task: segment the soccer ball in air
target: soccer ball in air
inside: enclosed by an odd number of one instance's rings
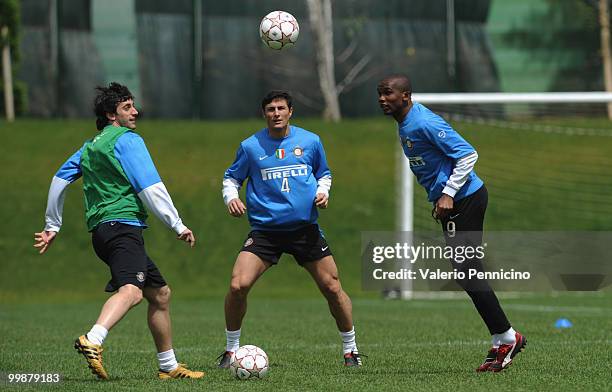
[[[278,50],[293,47],[299,36],[299,25],[296,19],[289,13],[282,11],[273,11],[266,15],[262,20],[260,24],[260,37],[266,46],[272,49]]]
[[[238,379],[242,380],[262,378],[268,373],[269,365],[267,354],[259,347],[252,345],[244,345],[232,354],[230,365],[230,372]]]

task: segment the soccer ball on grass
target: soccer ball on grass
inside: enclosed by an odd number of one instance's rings
[[[282,50],[293,46],[297,40],[299,35],[299,25],[296,19],[289,13],[282,11],[273,11],[266,15],[262,20],[260,24],[260,37],[266,46],[275,50]]]
[[[238,379],[242,380],[262,378],[268,373],[269,365],[267,354],[259,347],[252,345],[243,345],[236,352],[232,354],[230,362],[230,372]]]

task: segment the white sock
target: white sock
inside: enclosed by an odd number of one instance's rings
[[[499,348],[499,341],[495,337],[499,335],[491,335],[491,346],[494,348]]]
[[[493,335],[493,343],[494,347],[503,344],[514,344],[516,341],[516,336],[515,334],[516,332],[511,326],[508,330],[501,334],[497,334]]]
[[[178,367],[178,363],[175,356],[174,350],[170,348],[170,350],[163,352],[157,354],[159,365],[159,369],[165,372],[169,372],[176,369]]]
[[[102,345],[108,333],[107,329],[101,325],[97,324],[95,324],[87,334],[86,336],[89,341],[93,343],[98,345]]]
[[[340,332],[341,338],[342,336],[343,346],[343,350],[344,354],[350,353],[353,352],[358,353],[358,351],[355,339],[355,331],[354,326],[350,331],[346,332]]]
[[[226,351],[235,352],[237,351],[240,345],[239,344],[240,337],[241,333],[241,329],[239,329],[235,331],[228,331],[227,329],[225,330],[226,336]]]
[[[498,335],[492,335],[491,339],[492,347],[497,349],[498,347],[499,349],[499,344],[497,340],[496,341],[496,336]]]

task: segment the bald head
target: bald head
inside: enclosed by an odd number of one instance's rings
[[[379,84],[379,86],[385,85],[397,90],[401,93],[405,92],[411,94],[412,92],[411,82],[407,75],[400,74],[394,74],[384,78]]]

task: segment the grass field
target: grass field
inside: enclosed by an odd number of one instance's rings
[[[498,375],[473,373],[487,350],[486,333],[468,299],[382,302],[378,293],[361,290],[360,232],[396,228],[397,137],[394,123],[381,118],[344,121],[333,126],[313,119],[295,123],[318,132],[323,139],[334,178],[330,208],[322,213],[320,222],[334,252],[344,286],[354,300],[356,326],[362,351],[370,355],[364,368],[348,372],[341,367],[339,337],[314,284],[287,256],[254,287],[242,342],[261,345],[271,357],[272,368],[269,379],[248,384],[248,389],[323,390],[491,390],[608,390],[611,383],[612,293],[597,293],[514,296],[504,301],[511,320],[530,339],[526,353],[520,355],[510,370]],[[62,162],[95,132],[92,121],[53,121],[21,120],[14,124],[0,123],[3,168],[0,172],[3,200],[0,211],[0,371],[59,372],[66,378],[58,388],[70,390],[95,389],[167,389],[155,379],[155,352],[145,324],[145,307],[141,305],[113,330],[106,344],[105,357],[113,379],[108,385],[95,382],[71,347],[72,340],[91,326],[106,295],[102,291],[109,274],[104,265],[95,258],[84,223],[80,180],[68,192],[64,213],[64,225],[56,242],[47,254],[39,257],[32,247],[32,234],[42,228],[49,180]],[[209,372],[207,380],[172,384],[187,389],[229,390],[242,386],[212,366],[224,343],[222,302],[234,258],[248,231],[247,220],[228,217],[220,196],[222,172],[232,162],[238,142],[263,125],[258,120],[235,122],[144,121],[138,126],[182,217],[198,237],[198,246],[192,250],[175,240],[173,234],[151,216],[145,238],[149,252],[173,287],[175,344],[181,360]],[[559,135],[459,123],[455,125],[479,151],[477,170],[491,193],[485,230],[612,230],[612,137]],[[423,190],[415,189],[415,229],[436,231]],[[578,127],[610,129],[609,121],[597,119],[549,120]],[[561,316],[574,321],[573,329],[556,331],[552,323]]]
[[[173,306],[173,324],[175,345],[180,361],[207,372],[205,380],[171,380],[173,390],[313,390],[317,391],[382,390],[452,390],[456,391],[493,390],[610,390],[611,341],[610,295],[586,294],[580,296],[532,297],[503,300],[507,313],[529,340],[526,350],[517,356],[513,365],[500,374],[478,374],[473,371],[483,358],[488,348],[485,330],[467,299],[397,301],[355,300],[354,308],[360,350],[369,355],[362,369],[346,369],[342,366],[340,340],[323,299],[252,299],[243,331],[242,344],[256,344],[267,350],[271,363],[271,370],[267,379],[243,382],[232,379],[228,372],[214,368],[215,358],[224,348],[222,304],[220,300],[194,301],[177,301]],[[53,305],[3,305],[0,312],[2,338],[0,367],[3,371],[60,373],[65,378],[60,385],[44,389],[79,390],[168,390],[167,382],[156,381],[156,363],[154,346],[146,328],[145,309],[142,305],[127,316],[110,334],[105,345],[105,363],[112,379],[108,382],[95,381],[80,356],[71,348],[73,339],[84,330],[87,321],[95,318],[99,303]],[[573,328],[560,331],[552,327],[557,317],[569,317],[574,324]]]

